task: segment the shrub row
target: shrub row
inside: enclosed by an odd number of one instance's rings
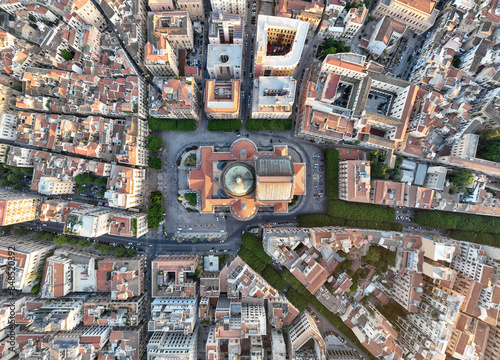
[[[151,131],[194,131],[196,128],[196,121],[192,119],[169,119],[153,118],[149,118],[148,123]]]
[[[292,126],[292,119],[256,119],[248,118],[246,124],[246,129],[250,131],[269,130],[284,131],[291,130]]]
[[[340,200],[330,200],[328,203],[328,214],[333,217],[345,219],[378,222],[384,222],[393,223],[396,219],[396,214],[394,208],[371,204],[347,202]]]
[[[484,245],[498,246],[498,236],[499,235],[485,232],[461,231],[463,230],[451,230],[449,234],[450,237],[459,240],[471,242]]]
[[[304,214],[299,217],[299,227],[313,227],[334,226],[358,228],[362,228],[378,230],[398,231],[402,231],[402,225],[398,223],[382,222],[377,222],[365,220],[355,220],[345,219],[334,217],[324,214]]]
[[[456,230],[468,231],[480,233],[485,232],[497,234],[500,234],[500,218],[496,217],[467,214],[427,210],[419,210],[414,217],[414,221],[420,225],[428,227]]]
[[[162,200],[162,193],[159,191],[153,191],[150,195],[149,201],[150,203],[148,209],[148,217],[147,215],[148,227],[150,229],[155,229],[159,227],[162,220],[163,213]]]
[[[339,180],[338,176],[339,170],[339,151],[336,149],[327,149],[325,159],[326,165],[326,190],[328,199],[338,199],[339,189]]]
[[[221,119],[210,119],[208,125],[208,130],[211,131],[237,131],[241,130],[241,120],[239,119],[227,119],[229,120]]]

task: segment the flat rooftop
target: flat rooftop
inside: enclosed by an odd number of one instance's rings
[[[259,84],[259,99],[258,101],[259,105],[283,105],[281,106],[293,105],[296,87],[296,80],[290,77],[261,77],[258,78]]]
[[[209,44],[207,51],[207,67],[210,68],[214,65],[224,65],[241,66],[242,50],[242,45],[234,44]]]
[[[283,56],[264,56],[262,64],[264,66],[277,66],[281,65],[286,66],[297,63],[300,59],[308,31],[309,23],[289,18],[260,15],[258,16],[256,45],[256,50],[260,52],[266,52],[268,47],[268,28],[275,28],[291,29],[296,31],[295,38],[291,50]]]

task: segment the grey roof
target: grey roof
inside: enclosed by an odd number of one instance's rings
[[[423,164],[418,164],[414,179],[413,183],[415,184],[413,185],[423,186],[427,172],[427,165]]]
[[[291,176],[294,174],[292,161],[286,157],[272,156],[258,157],[255,163],[256,174],[259,176]]]

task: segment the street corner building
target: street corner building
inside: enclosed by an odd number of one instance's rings
[[[202,213],[212,213],[221,208],[229,207],[232,214],[239,220],[247,220],[252,218],[257,212],[260,207],[272,209],[278,213],[287,213],[289,204],[295,195],[305,195],[306,188],[305,183],[306,176],[304,163],[294,163],[288,152],[288,145],[275,146],[270,150],[259,150],[253,141],[246,139],[240,139],[232,143],[228,151],[214,151],[214,147],[210,146],[201,147],[198,166],[189,172],[189,189],[200,192]]]

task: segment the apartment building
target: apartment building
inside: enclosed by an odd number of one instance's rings
[[[444,185],[446,178],[447,168],[440,166],[432,166],[428,167],[426,176],[424,182],[424,187],[435,190],[439,191],[443,190]]]
[[[452,147],[451,152],[451,156],[461,158],[466,158],[468,157],[475,158],[479,141],[479,135],[469,133],[464,135],[456,140]]]
[[[344,29],[343,33],[341,37],[345,39],[352,39],[363,25],[365,20],[368,15],[368,10],[365,6],[358,8],[351,8],[347,14],[344,20]]]
[[[39,197],[8,190],[0,190],[0,225],[5,226],[38,219],[40,215],[41,205],[42,199]]]
[[[208,27],[208,36],[209,44],[215,45],[220,44],[234,44],[243,45],[244,25],[244,20],[242,15],[234,14],[212,12],[210,15]]]
[[[193,332],[188,334],[168,332],[154,332],[147,345],[147,360],[169,360],[174,358],[177,360],[196,360],[198,357],[198,328],[196,327]]]
[[[284,338],[282,330],[274,328],[271,331],[271,347],[272,359],[275,360],[286,360],[286,347]]]
[[[240,117],[240,104],[241,100],[240,96],[240,80],[234,80],[234,79],[229,82],[225,82],[213,80],[206,80],[204,101],[205,105],[205,112],[208,119],[236,119]]]
[[[143,204],[144,198],[144,193],[143,191],[146,179],[146,169],[139,169],[117,165],[112,165],[110,176],[108,177],[107,190],[104,195],[104,199],[108,201],[108,206],[118,208],[126,209],[135,207],[139,207]]]
[[[199,120],[200,112],[200,93],[195,81],[192,77],[177,79],[154,78],[155,85],[162,91],[159,95],[155,88],[150,86],[151,99],[149,112],[150,116],[158,118],[183,119],[190,119]]]
[[[139,213],[123,211],[124,212],[117,212],[112,215],[110,220],[109,231],[108,233],[111,235],[123,236],[128,237],[139,238],[144,235],[148,233],[147,218],[147,214],[143,214]]]
[[[155,298],[151,303],[151,319],[148,324],[148,331],[181,333],[185,335],[191,334],[194,330],[198,319],[197,314],[198,301],[197,298]]]
[[[97,27],[101,31],[105,29],[107,25],[106,19],[105,18],[91,0],[78,0],[73,3],[73,11],[88,24]]]
[[[104,325],[112,327],[133,326],[142,326],[147,313],[146,305],[148,304],[148,299],[146,294],[125,299],[113,299],[110,293],[94,293],[84,301],[84,316],[83,323],[85,326],[94,325]]]
[[[32,321],[32,322],[29,328],[34,331],[41,332],[56,331],[58,330],[69,331],[74,329],[82,322],[84,314],[83,309],[83,301],[76,299],[67,299],[63,300],[55,300],[49,301],[41,305],[41,307],[36,307],[29,311],[28,316]]]
[[[25,235],[21,236],[11,235],[2,236],[2,241],[0,245],[0,260],[3,265],[1,272],[1,285],[2,289],[11,289],[11,284],[15,290],[19,290],[25,292],[29,292],[36,283],[36,273],[42,270],[44,264],[43,260],[45,256],[54,250],[55,246],[52,244],[35,241],[32,235]],[[7,265],[14,257],[14,270],[15,278],[13,284],[8,280]]]
[[[418,34],[422,34],[430,28],[431,28],[437,18],[439,11],[436,7],[436,1],[432,0],[411,1],[407,0],[380,0],[370,14],[376,18],[381,18],[385,16],[388,16],[406,25],[411,30]]]
[[[67,294],[72,290],[73,278],[71,268],[72,261],[68,258],[56,256],[50,256],[45,263],[44,273],[42,277],[42,282],[40,287],[41,291],[40,292],[42,297],[51,298],[63,296]]]
[[[253,81],[255,84],[252,91],[251,113],[251,117],[257,119],[285,119],[291,116],[295,99],[296,87],[296,80],[290,77],[261,77]]]
[[[108,343],[101,348],[99,352],[98,358],[107,360],[110,358],[114,357],[114,354],[120,354],[119,356],[125,357],[128,360],[140,360],[146,358],[146,335],[143,326],[136,326],[134,327],[120,328],[111,330]]]
[[[151,275],[152,297],[195,298],[197,291],[196,281],[194,281],[193,276],[198,265],[198,256],[194,255],[167,255],[157,257],[151,264],[152,268]]]
[[[488,285],[490,277],[494,269],[493,267],[488,264],[486,252],[482,249],[480,245],[475,244],[463,241],[460,242],[460,251],[459,255],[453,257],[453,260],[450,267],[455,270],[480,283],[485,287]]]
[[[47,258],[44,268],[40,289],[40,295],[44,298],[54,298],[64,296],[71,292],[89,292],[96,291],[97,287],[96,278],[97,273],[96,268],[97,259],[93,254],[80,250],[72,249],[71,251],[59,249],[55,251],[53,256]]]
[[[222,80],[241,79],[242,75],[242,50],[243,46],[238,44],[216,44],[218,45],[209,44],[207,48],[207,61],[206,65],[209,76],[211,79]]]
[[[193,49],[194,44],[192,23],[188,12],[184,11],[164,11],[160,12],[148,12],[148,31],[152,31],[155,37],[159,38],[162,37],[166,39],[172,48],[177,49]]]
[[[148,32],[148,41],[145,46],[144,57],[144,65],[153,76],[160,76],[164,77],[169,76],[179,76],[179,63],[177,55],[167,39],[163,36],[157,37],[154,32]]]
[[[38,192],[44,195],[54,195],[71,194],[75,192],[75,182],[72,180],[65,180],[54,177],[42,176],[39,181],[38,186]]]
[[[184,11],[188,12],[190,17],[192,21],[196,21],[205,22],[205,13],[204,2],[201,0],[176,0],[178,9]]]
[[[370,37],[369,43],[367,47],[368,51],[375,56],[379,56],[383,53],[390,54],[396,49],[400,39],[406,31],[406,25],[398,21],[385,16],[378,21]]]
[[[235,14],[239,14],[244,16],[246,11],[246,0],[211,0],[211,5],[212,11],[218,13]]]
[[[254,77],[267,76],[288,76],[292,75],[300,60],[308,31],[309,25],[307,22],[279,17],[259,15],[257,25],[257,34],[255,40],[255,46]]]
[[[366,161],[356,160],[344,161],[339,162],[339,198],[346,201],[363,202],[369,202],[370,198],[371,184],[371,171],[370,162]]]
[[[151,11],[155,12],[166,11],[170,11],[175,9],[174,1],[172,0],[148,0],[148,5],[151,10]]]
[[[14,113],[10,112],[5,112],[1,115],[0,124],[0,139],[4,140],[15,141],[17,136],[17,120]]]
[[[395,360],[401,360],[403,351],[396,341],[398,334],[382,314],[373,306],[369,303],[365,306],[360,304],[352,303],[347,306],[346,312],[341,317],[344,322],[348,325],[364,347],[375,357],[382,357],[390,353]]]
[[[112,217],[117,210],[105,207],[94,207],[90,208],[76,209],[66,216],[66,220],[64,226],[64,234],[86,237],[97,237],[108,233],[110,223]]]
[[[320,69],[313,71],[309,80],[307,91],[303,91],[302,107],[301,111],[302,117],[299,126],[300,133],[310,139],[336,142],[344,140],[359,141],[372,148],[398,149],[406,138],[406,132],[412,111],[417,101],[417,95],[418,87],[409,82],[384,75],[378,72],[366,71],[365,57],[354,53],[344,53],[342,54],[328,55],[323,62]]]
[[[291,346],[291,358],[295,358],[295,353],[303,347],[311,338],[314,342],[316,353],[316,359],[323,359],[325,355],[326,346],[319,330],[311,315],[306,312],[302,312],[292,323],[289,328],[289,339]]]
[[[145,255],[139,255],[132,258],[118,258],[111,257],[102,259],[98,262],[97,271],[97,278],[101,280],[97,284],[97,292],[110,292],[111,300],[127,300],[139,296],[145,292],[145,286],[144,271],[146,264],[146,259]]]
[[[227,289],[227,297],[230,299],[235,299],[253,297],[258,297],[262,299],[267,298],[275,298],[278,294],[277,290],[272,287],[257,273],[244,262],[240,257],[236,257],[227,267],[226,283]]]

